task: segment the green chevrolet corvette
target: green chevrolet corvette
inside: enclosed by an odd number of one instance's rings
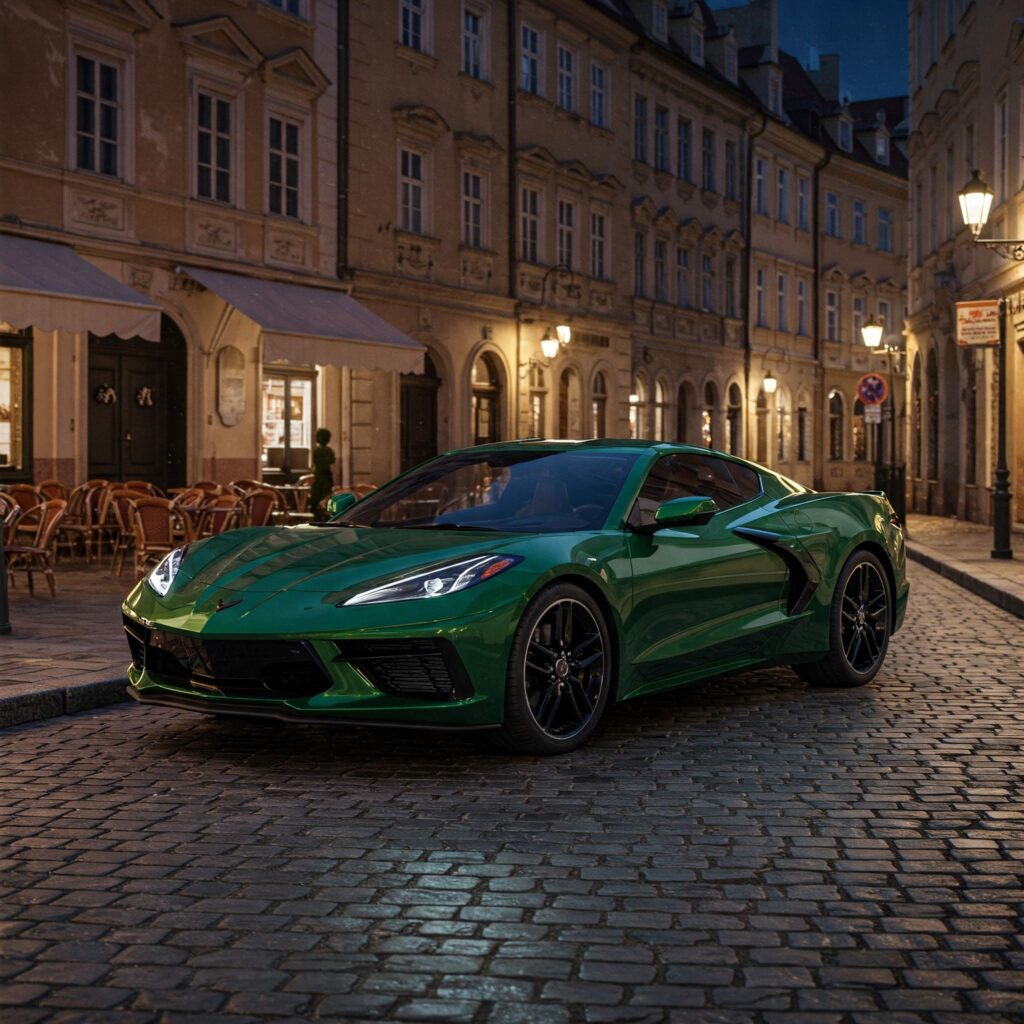
[[[138,701],[223,715],[267,716],[286,720],[485,730],[505,748],[539,754],[566,752],[586,742],[610,704],[721,673],[784,664],[811,684],[846,687],[868,683],[882,667],[890,636],[903,623],[908,597],[902,527],[884,495],[815,492],[757,465],[715,451],[678,444],[615,440],[569,442],[528,440],[449,452],[416,467],[358,501],[348,494],[333,496],[325,524],[238,529],[174,551],[130,593],[122,609],[132,658],[129,693]]]

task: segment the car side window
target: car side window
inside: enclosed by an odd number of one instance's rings
[[[629,518],[630,526],[644,526],[653,523],[655,509],[664,502],[682,497],[704,496],[713,498],[721,511],[755,498],[761,491],[760,477],[746,466],[713,456],[686,452],[663,456],[650,470]]]

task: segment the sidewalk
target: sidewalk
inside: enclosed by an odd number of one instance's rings
[[[993,539],[992,527],[950,518],[910,513],[907,517],[907,556],[1018,617],[1024,618],[1024,531],[1015,526],[1011,542],[1015,550],[1015,558],[1007,560],[990,558]]]
[[[108,576],[106,562],[86,568],[73,562],[57,565],[57,598],[51,598],[44,577],[37,573],[35,581],[36,597],[29,596],[23,572],[16,574],[16,587],[9,592],[12,633],[0,636],[0,728],[96,707],[126,699],[124,689],[129,655],[121,624],[120,603],[134,584],[130,571],[119,579]]]

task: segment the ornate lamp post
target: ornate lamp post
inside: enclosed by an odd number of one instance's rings
[[[1007,345],[1006,336],[1007,300],[1000,296],[999,302],[997,453],[993,494],[993,539],[992,558],[1009,559],[1013,557],[1011,542],[1011,505],[1010,476],[1007,463],[1006,382]],[[981,178],[978,170],[974,170],[971,179],[958,194],[960,208],[965,225],[970,229],[973,244],[991,248],[1004,258],[1016,261],[1024,261],[1024,239],[983,239],[979,236],[987,221],[993,200],[993,191]]]
[[[889,446],[889,465],[884,486],[882,482],[880,470],[883,462],[883,456],[880,445],[876,447],[876,473],[879,478],[877,485],[886,490],[894,509],[901,519],[905,519],[905,483],[901,469],[897,463],[897,414],[895,394],[895,357],[903,352],[899,347],[881,343],[886,326],[872,315],[861,329],[863,343],[872,351],[889,356],[889,411],[890,417]]]

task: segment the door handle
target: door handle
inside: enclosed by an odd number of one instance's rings
[[[131,443],[133,438],[132,439],[132,434],[130,431],[125,433],[124,439],[124,443]]]

